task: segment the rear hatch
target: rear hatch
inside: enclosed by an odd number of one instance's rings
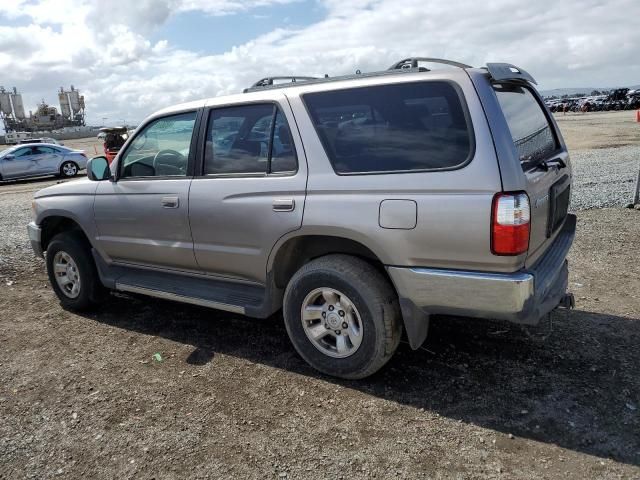
[[[532,265],[546,250],[552,242],[563,224],[568,212],[571,189],[571,168],[568,154],[556,125],[540,98],[531,87],[514,83],[496,83],[494,87],[499,103],[508,124],[525,180],[525,189],[529,197],[531,212],[530,237],[529,248],[526,266]]]

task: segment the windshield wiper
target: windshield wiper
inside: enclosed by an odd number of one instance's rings
[[[539,168],[545,171],[549,171],[550,167],[555,166],[559,169],[567,168],[566,162],[560,158],[556,158],[552,160],[541,160],[530,162],[525,162],[526,169],[535,168]]]

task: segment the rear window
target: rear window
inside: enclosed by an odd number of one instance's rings
[[[498,84],[494,87],[500,105],[506,120],[523,169],[545,159],[558,149],[557,141],[548,119],[537,100],[528,88],[512,85]]]
[[[310,93],[303,96],[315,128],[335,171],[340,174],[418,171],[450,169],[462,166],[471,158],[473,146],[473,134],[457,90],[449,82],[432,81],[424,82],[365,87],[325,92]]]

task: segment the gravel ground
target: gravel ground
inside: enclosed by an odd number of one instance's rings
[[[640,146],[635,145],[617,148],[604,148],[592,150],[579,150],[571,153],[571,159],[574,172],[572,199],[572,210],[578,210],[607,207],[622,207],[630,203],[633,199],[635,184],[640,166]]]
[[[29,242],[25,226],[31,221],[31,204],[34,192],[51,185],[70,180],[62,180],[45,178],[37,180],[29,180],[0,183],[0,202],[2,206],[2,215],[0,215],[0,264],[0,272],[9,272],[27,265],[40,265],[41,263],[33,254]]]

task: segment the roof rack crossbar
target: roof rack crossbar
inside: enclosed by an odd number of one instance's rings
[[[250,87],[244,90],[246,92],[257,88],[271,86],[275,85],[274,81],[288,80],[291,83],[296,83],[302,81],[317,80],[317,77],[305,76],[274,76],[272,77],[266,77],[256,82]]]
[[[472,66],[458,62],[453,61],[444,59],[425,57],[411,57],[402,60],[392,65],[388,70],[407,69],[415,69],[419,67],[417,63],[421,62],[438,63],[465,69],[466,68],[473,68]]]

